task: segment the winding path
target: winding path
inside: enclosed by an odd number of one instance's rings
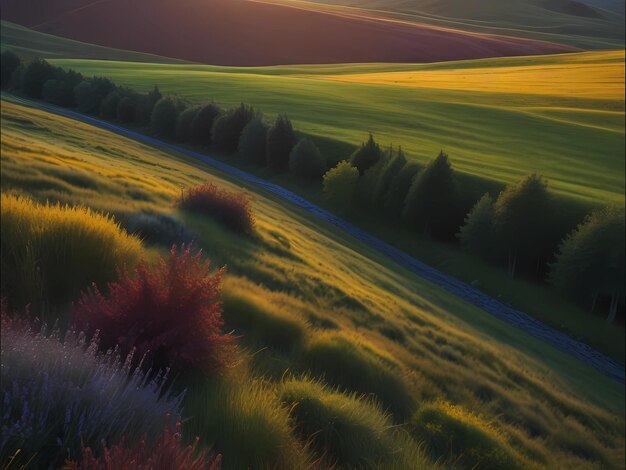
[[[624,365],[589,346],[572,338],[565,334],[451,276],[417,260],[398,249],[371,235],[330,212],[312,203],[300,196],[278,185],[269,182],[209,156],[127,129],[105,121],[44,103],[30,101],[3,93],[2,97],[27,106],[38,108],[92,125],[158,148],[180,153],[203,162],[221,171],[259,187],[301,208],[318,218],[336,226],[383,254],[404,268],[412,272],[498,318],[521,329],[531,335],[576,358],[623,385],[625,380],[625,370]]]

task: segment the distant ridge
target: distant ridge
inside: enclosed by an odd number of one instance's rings
[[[94,44],[210,64],[247,66],[318,63],[387,62],[417,63],[507,56],[532,55],[576,51],[573,47],[542,41],[466,32],[433,26],[392,21],[374,17],[345,14],[339,9],[317,11],[248,0],[179,0],[175,2],[163,0],[49,0],[43,3],[35,0],[0,0],[3,19],[16,22],[43,32]]]

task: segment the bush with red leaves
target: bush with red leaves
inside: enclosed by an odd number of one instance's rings
[[[143,438],[138,444],[132,447],[126,447],[123,442],[110,448],[104,447],[101,458],[96,458],[90,448],[83,448],[82,461],[78,463],[71,461],[66,463],[63,469],[72,470],[115,470],[119,469],[134,470],[221,470],[221,455],[211,456],[205,451],[196,449],[198,438],[193,445],[181,446],[181,424],[178,420],[175,430],[166,427],[160,440],[153,446],[148,446]]]
[[[199,186],[183,190],[180,202],[181,207],[188,210],[212,217],[230,229],[240,233],[251,232],[254,226],[254,216],[252,212],[250,202],[245,193],[235,193],[224,190],[212,184],[208,183]]]
[[[109,282],[106,297],[94,286],[83,294],[72,310],[72,319],[77,329],[92,334],[98,329],[103,350],[119,345],[123,354],[128,354],[134,349],[138,357],[145,357],[157,368],[166,367],[176,362],[199,367],[207,371],[214,371],[225,366],[230,356],[233,337],[222,333],[223,324],[221,304],[219,298],[223,268],[211,277],[208,260],[203,261],[201,250],[192,255],[191,248],[183,245],[179,252],[174,246],[166,263],[162,258],[154,268],[143,261],[131,275],[128,271],[120,272],[118,282]]]

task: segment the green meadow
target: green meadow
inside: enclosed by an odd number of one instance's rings
[[[164,212],[181,220],[193,233],[214,267],[228,266],[223,291],[225,327],[238,335],[237,359],[225,374],[214,377],[187,377],[181,385],[190,388],[183,405],[187,436],[200,435],[202,445],[213,446],[223,453],[223,468],[302,468],[334,463],[341,467],[368,466],[391,468],[483,467],[488,468],[620,468],[624,454],[624,388],[579,362],[413,275],[328,224],[322,223],[276,198],[176,153],[166,153],[90,126],[4,100],[2,104],[2,191],[45,200],[84,205],[113,215],[123,223],[138,212]],[[209,181],[230,190],[245,189],[251,199],[257,225],[253,234],[237,235],[213,220],[182,211],[174,206],[181,188]],[[168,249],[143,243],[144,257],[154,258]]]
[[[56,65],[77,70],[87,75],[108,76],[120,84],[144,91],[157,84],[165,92],[174,93],[193,101],[214,100],[222,106],[233,106],[242,101],[259,108],[269,117],[279,113],[287,113],[298,130],[317,139],[330,162],[343,159],[372,132],[382,145],[402,146],[409,157],[421,162],[428,162],[442,149],[448,153],[456,170],[476,181],[479,187],[493,191],[531,172],[541,173],[547,178],[553,191],[586,203],[623,204],[624,180],[624,138],[623,51],[539,57],[510,58],[422,65],[357,65],[245,68],[137,63],[87,60],[52,60]],[[500,74],[506,74],[508,85],[489,81]],[[573,74],[579,78],[575,88],[566,82]]]

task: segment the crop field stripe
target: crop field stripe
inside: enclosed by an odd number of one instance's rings
[[[473,305],[572,356],[578,359],[619,383],[624,383],[624,365],[610,358],[590,347],[548,326],[526,314],[507,305],[454,278],[411,257],[402,251],[388,244],[347,222],[341,218],[286,189],[206,155],[171,144],[92,117],[46,104],[34,102],[2,94],[4,98],[32,107],[41,108],[50,112],[81,121],[158,148],[184,154],[207,164],[219,170],[263,189],[323,220],[343,230],[401,266]]]

